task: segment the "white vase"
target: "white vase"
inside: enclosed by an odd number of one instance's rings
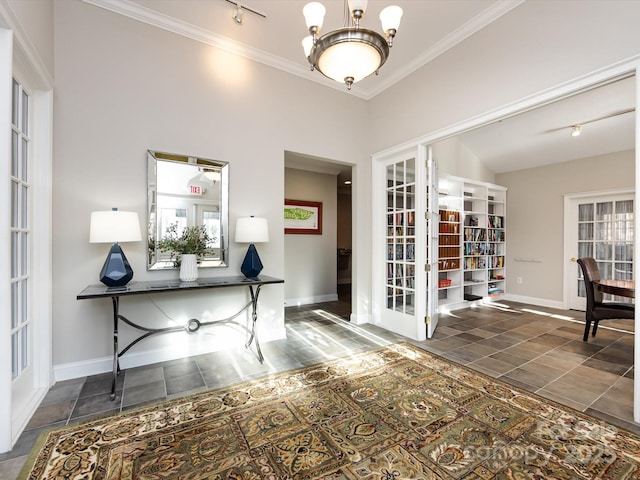
[[[184,254],[181,256],[180,279],[183,282],[189,282],[197,280],[198,276],[197,255],[193,254]]]

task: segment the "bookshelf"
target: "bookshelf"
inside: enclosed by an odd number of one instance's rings
[[[438,306],[462,302],[462,261],[461,254],[463,229],[462,222],[463,217],[461,196],[462,192],[460,182],[450,182],[446,179],[440,178],[438,203],[439,211],[439,221],[438,228],[439,236],[438,259]]]
[[[506,243],[505,220],[505,214],[506,190],[493,188],[488,190],[488,223],[487,227],[488,283],[488,296],[495,297],[502,295],[505,291],[505,247]]]
[[[452,176],[442,176],[439,181],[440,191],[440,216],[439,233],[440,243],[438,264],[439,290],[439,307],[451,310],[458,307],[464,307],[470,302],[479,301],[498,297],[504,294],[506,277],[505,270],[506,238],[505,228],[506,208],[506,189],[500,186]]]

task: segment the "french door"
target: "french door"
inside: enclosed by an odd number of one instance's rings
[[[569,262],[565,285],[569,308],[577,310],[585,310],[586,304],[584,281],[578,264],[574,260],[583,257],[595,257],[602,278],[633,280],[634,220],[634,194],[631,190],[590,195],[569,197],[565,203],[566,233],[566,244],[569,249],[567,257]],[[615,301],[628,302],[633,300],[616,296]]]
[[[51,194],[52,100],[53,96],[52,83],[43,68],[37,68],[27,48],[18,48],[19,40],[13,37],[11,30],[0,29],[0,102],[7,114],[0,122],[0,147],[8,153],[0,163],[0,193],[7,201],[2,205],[0,247],[9,262],[0,262],[0,311],[6,329],[0,335],[2,366],[0,370],[0,453],[11,449],[28,423],[52,382],[51,329]]]
[[[437,259],[437,233],[428,233],[433,231],[432,225],[438,225],[437,211],[437,169],[429,147],[421,146],[408,152],[400,153],[377,163],[374,178],[377,191],[385,191],[384,195],[376,196],[374,203],[374,276],[374,296],[376,300],[376,321],[381,327],[416,340],[423,340],[433,334],[437,323],[437,279]],[[436,205],[433,215],[429,205]]]

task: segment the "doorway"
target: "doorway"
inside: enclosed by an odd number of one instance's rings
[[[575,259],[585,257],[593,257],[597,262],[602,278],[633,280],[634,216],[634,190],[623,190],[608,192],[570,196],[565,200],[565,261],[569,262],[565,283],[565,294],[570,309],[584,311],[586,306],[586,297],[582,275]],[[631,301],[620,298],[615,301]]]
[[[319,202],[322,206],[322,221],[321,232],[315,234],[291,233],[285,234],[284,246],[285,254],[285,304],[288,307],[339,301],[347,319],[351,317],[351,291],[353,271],[352,264],[352,231],[353,205],[351,197],[352,165],[317,157],[291,152],[285,152],[284,199]]]

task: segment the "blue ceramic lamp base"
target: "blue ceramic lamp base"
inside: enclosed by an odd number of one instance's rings
[[[117,287],[126,285],[133,277],[133,271],[119,244],[114,243],[111,248],[100,273],[100,281],[109,287]]]
[[[263,266],[258,254],[257,250],[253,242],[249,247],[245,256],[243,262],[241,266],[241,272],[248,278],[256,278],[259,274],[263,268]]]

